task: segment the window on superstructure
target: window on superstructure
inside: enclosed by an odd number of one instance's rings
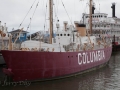
[[[94,31],[94,34],[96,34],[96,31]]]
[[[70,36],[70,34],[67,35]]]
[[[96,29],[96,33],[97,35],[97,31]]]
[[[62,34],[59,35],[62,36]]]
[[[104,32],[105,35],[106,31],[106,29]]]
[[[92,26],[93,27],[94,27],[93,23]]]
[[[99,29],[99,35],[101,33]]]
[[[105,34],[105,30],[104,29],[103,34]]]
[[[115,27],[115,24],[113,24],[113,27]]]
[[[59,34],[56,35],[59,36]]]
[[[113,27],[113,24],[111,24],[111,27]]]
[[[96,29],[96,24],[95,27]]]
[[[101,34],[103,34],[103,30],[102,29]]]
[[[63,35],[66,36],[66,34]]]

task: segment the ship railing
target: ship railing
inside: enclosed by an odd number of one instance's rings
[[[29,49],[31,48],[20,48],[21,51],[33,51],[46,52],[54,52],[55,49],[53,47],[51,50],[48,48],[44,49],[46,48],[35,48],[37,47],[33,48]]]

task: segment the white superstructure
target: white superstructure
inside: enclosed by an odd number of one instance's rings
[[[9,34],[7,30],[6,23],[3,25],[1,25],[1,20],[0,23],[0,50],[3,49],[7,49],[8,47],[8,43],[10,34]]]
[[[120,18],[117,18],[115,15],[115,3],[112,3],[111,9],[112,7],[112,17],[108,17],[108,14],[104,13],[94,13],[95,8],[94,7],[93,5],[92,21],[92,34],[96,36],[97,37],[101,36],[101,34],[105,36],[107,40],[108,38],[111,39],[114,43],[114,39],[116,43],[117,41],[119,45],[120,43]],[[89,24],[90,18],[89,20],[90,15],[85,13],[83,13],[83,21],[80,21],[85,24],[86,24],[86,28],[89,32]],[[114,38],[115,36],[115,40]]]

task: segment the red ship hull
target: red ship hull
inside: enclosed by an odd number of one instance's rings
[[[3,72],[8,75],[12,75],[12,77],[14,81],[35,80],[39,80],[50,79],[64,76],[80,72],[87,70],[92,68],[103,64],[109,61],[110,57],[111,57],[112,47],[108,47],[104,49],[99,49],[105,52],[103,56],[102,53],[98,54],[98,58],[100,58],[95,60],[97,61],[91,59],[92,52],[96,52],[99,53],[99,51],[97,50],[84,51],[76,52],[46,52],[28,51],[12,51],[2,50],[2,54],[4,58],[8,69],[3,69]],[[85,54],[86,52],[87,57],[82,56],[84,52]],[[86,58],[88,59],[85,59]]]

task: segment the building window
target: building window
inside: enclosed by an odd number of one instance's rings
[[[24,34],[22,33],[21,32],[20,37],[24,37]]]

